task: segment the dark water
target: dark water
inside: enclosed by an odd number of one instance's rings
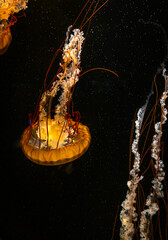
[[[150,90],[153,77],[166,55],[166,35],[168,18],[167,13],[168,9],[167,1],[140,1],[109,1],[93,18],[82,54],[81,66],[83,71],[96,67],[104,67],[115,71],[120,77],[118,79],[110,73],[97,70],[84,75],[76,85],[74,96],[75,109],[81,112],[81,121],[90,128],[92,139],[91,146],[81,158],[69,164],[57,167],[48,167],[36,165],[28,160],[23,154],[19,145],[21,134],[28,124],[28,114],[33,113],[47,69],[54,53],[59,47],[64,38],[68,26],[72,24],[86,1],[53,0],[33,1],[29,0],[26,18],[18,18],[18,22],[11,28],[13,40],[11,45],[6,53],[0,57],[1,95],[1,143],[0,179],[1,177],[0,236],[4,240],[44,240],[62,239],[67,240],[83,239],[92,240],[111,240],[113,225],[118,205],[125,199],[127,188],[126,184],[128,177],[129,142],[131,127],[136,110],[144,104],[146,97]],[[49,81],[57,70],[61,55],[59,55],[49,75]],[[168,127],[165,126],[164,140],[165,144],[165,160],[167,156],[166,152]],[[119,240],[119,229],[120,223],[118,218],[114,238]],[[77,28],[82,20],[83,15],[76,26]],[[150,186],[148,179],[146,184]],[[86,33],[87,28],[83,28]],[[166,169],[168,165],[165,161]]]

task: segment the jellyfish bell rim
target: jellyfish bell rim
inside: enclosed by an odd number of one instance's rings
[[[28,127],[23,131],[20,142],[21,148],[26,157],[31,161],[39,165],[52,166],[65,164],[73,161],[77,159],[83,155],[86,152],[90,145],[91,141],[91,137],[89,128],[81,123],[80,122],[78,126],[80,134],[80,139],[73,143],[65,146],[54,149],[40,149],[30,144],[29,143],[29,137],[33,128],[33,127],[37,126],[37,122],[33,125]]]

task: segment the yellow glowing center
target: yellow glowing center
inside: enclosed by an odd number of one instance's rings
[[[42,149],[47,143],[47,138],[48,140],[48,144],[51,149],[56,149],[54,148],[65,146],[68,140],[68,133],[65,120],[63,121],[54,121],[50,119],[46,119],[45,121],[40,122],[37,132],[38,137],[41,138],[41,144]]]

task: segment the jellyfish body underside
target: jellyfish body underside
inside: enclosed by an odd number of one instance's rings
[[[32,130],[32,126],[30,126],[24,130],[24,131],[21,138],[21,146],[23,151],[27,158],[29,158],[31,161],[40,165],[59,165],[67,163],[75,160],[84,154],[87,150],[90,144],[91,140],[90,132],[87,126],[83,125],[84,124],[79,123],[79,134],[80,136],[78,140],[71,144],[67,144],[66,146],[59,147],[52,149],[42,149],[33,145],[34,144],[30,144],[29,139]]]

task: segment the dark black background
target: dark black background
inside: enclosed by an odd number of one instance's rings
[[[18,18],[18,21],[11,29],[13,39],[11,45],[6,53],[0,57],[1,111],[1,134],[0,189],[1,193],[0,218],[0,236],[4,240],[51,240],[56,239],[73,240],[77,239],[98,240],[111,240],[113,225],[117,209],[124,199],[127,191],[129,146],[130,130],[136,110],[144,104],[146,97],[149,92],[154,75],[167,54],[166,37],[168,17],[168,10],[167,1],[163,0],[157,2],[153,0],[139,1],[110,0],[93,18],[82,54],[81,65],[83,72],[88,69],[96,67],[103,67],[111,69],[119,75],[119,80],[109,72],[97,70],[82,76],[76,86],[74,96],[75,109],[81,112],[81,122],[89,127],[92,138],[91,146],[83,156],[72,163],[62,166],[48,167],[36,165],[28,160],[21,151],[19,143],[22,132],[28,125],[28,114],[34,111],[45,75],[54,53],[59,47],[65,36],[68,26],[73,23],[83,6],[86,0],[39,0],[35,1],[29,0],[26,17]],[[49,75],[49,81],[57,70],[61,55],[59,55]],[[119,239],[119,229],[120,223],[118,218],[114,239]],[[166,138],[168,128],[165,125],[165,150],[167,145]],[[83,14],[75,26],[79,27]],[[150,180],[145,183],[150,186]],[[84,34],[88,28],[84,28]]]

